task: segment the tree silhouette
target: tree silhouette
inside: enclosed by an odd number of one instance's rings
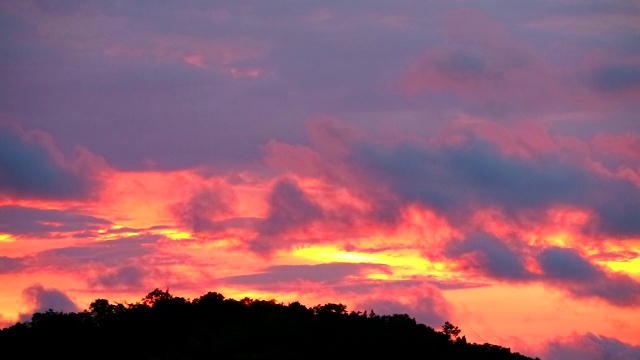
[[[442,332],[446,335],[451,339],[454,340],[458,339],[458,337],[461,331],[458,327],[453,325],[447,321],[446,321],[444,325],[442,327]]]
[[[131,304],[111,304],[107,299],[98,299],[91,303],[88,310],[76,313],[48,311],[34,314],[31,321],[16,324],[0,331],[0,346],[6,354],[23,354],[22,358],[111,359],[115,358],[156,359],[328,359],[381,358],[416,359],[453,359],[532,360],[498,345],[468,343],[465,337],[459,337],[460,329],[447,321],[440,332],[417,322],[407,314],[378,315],[373,312],[347,312],[346,305],[329,303],[308,308],[296,301],[286,305],[272,300],[261,300],[246,298],[239,300],[229,299],[216,292],[210,292],[191,301],[156,288],[138,302]]]
[[[164,300],[168,300],[172,299],[172,295],[170,294],[168,288],[166,291],[162,291],[158,287],[144,297],[143,299],[143,303],[147,305],[154,305],[155,302]]]

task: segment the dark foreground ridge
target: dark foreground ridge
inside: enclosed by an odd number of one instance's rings
[[[468,359],[525,360],[530,358],[496,345],[468,343],[458,328],[447,322],[440,331],[418,323],[407,314],[380,316],[373,313],[347,312],[344,305],[331,303],[308,308],[296,302],[285,305],[271,301],[246,299],[241,300],[227,299],[219,293],[211,292],[191,301],[180,297],[174,297],[167,291],[156,289],[139,302],[132,304],[111,304],[105,299],[97,299],[83,312],[62,313],[50,310],[44,313],[35,313],[30,322],[19,323],[0,331],[0,347],[2,354],[17,354],[22,359],[38,358],[91,359],[352,359]]]

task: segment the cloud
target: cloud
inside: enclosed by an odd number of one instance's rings
[[[583,282],[592,281],[604,276],[604,272],[582,257],[579,254],[575,249],[553,247],[553,248],[544,249],[538,256],[538,261],[542,270],[546,276],[552,279]]]
[[[403,292],[409,289],[419,287],[423,285],[434,286],[441,290],[453,290],[466,289],[489,286],[488,283],[471,282],[456,280],[440,280],[435,277],[427,277],[424,279],[418,279],[418,276],[414,276],[411,280],[385,280],[363,279],[358,280],[357,283],[350,283],[342,285],[338,285],[333,287],[336,292],[340,294],[352,294],[365,295],[373,293],[388,292],[388,293]]]
[[[485,76],[489,76],[487,65],[485,60],[481,57],[471,53],[459,52],[455,52],[448,55],[436,64],[437,70],[442,73],[462,81],[470,82],[477,78],[481,78]]]
[[[356,159],[389,184],[394,191],[406,201],[419,201],[448,213],[483,206],[504,206],[512,208],[534,208],[545,207],[570,196],[576,192],[574,184],[585,181],[585,175],[574,169],[545,163],[531,164],[524,159],[512,158],[502,155],[492,144],[473,141],[458,147],[448,146],[436,149],[430,149],[408,144],[402,144],[392,148],[375,148],[367,144],[360,149]]]
[[[423,285],[417,290],[412,291],[411,296],[400,299],[394,298],[392,294],[384,295],[380,295],[364,300],[359,301],[354,308],[368,311],[372,310],[379,315],[407,314],[415,318],[418,323],[422,323],[431,327],[438,328],[446,321],[451,321],[451,306],[438,289],[428,285]]]
[[[549,342],[542,358],[549,360],[634,360],[640,358],[640,346],[634,346],[620,341],[614,338],[590,333],[579,335],[574,335],[564,338],[556,339]]]
[[[23,260],[19,258],[13,258],[4,256],[0,256],[0,274],[12,273],[16,271],[21,270],[24,266]]]
[[[137,235],[139,236],[124,237],[112,240],[102,241],[94,241],[81,245],[46,250],[36,254],[33,258],[27,258],[30,266],[41,267],[53,267],[65,269],[73,269],[79,265],[88,264],[98,264],[106,266],[119,266],[136,261],[140,261],[150,256],[156,252],[156,244],[162,237],[158,235]]]
[[[31,314],[37,312],[45,312],[50,309],[55,311],[68,312],[77,312],[79,310],[75,303],[62,291],[55,289],[46,288],[38,284],[29,287],[23,290],[23,297],[27,303],[31,305],[32,309],[29,314],[20,314],[20,322],[29,321],[31,318]]]
[[[281,247],[287,247],[292,244],[287,243],[287,239],[283,235],[288,231],[299,228],[325,218],[323,210],[320,206],[308,198],[304,192],[294,181],[288,180],[280,180],[273,187],[267,199],[269,209],[266,217],[258,224],[257,229],[259,233],[258,237],[249,242],[250,250],[260,253],[269,253],[275,249]]]
[[[525,248],[519,251],[513,249],[504,242],[493,235],[484,233],[470,235],[464,240],[453,240],[447,243],[443,249],[444,255],[456,261],[458,266],[465,272],[481,274],[493,279],[520,282],[541,282],[564,291],[577,298],[596,298],[615,306],[626,307],[635,307],[640,305],[640,283],[624,273],[608,272],[581,256],[577,250],[569,248],[551,247],[540,250],[535,258],[541,272],[537,273],[530,272],[525,265],[528,254],[534,249],[522,244]]]
[[[85,199],[94,195],[103,186],[97,175],[102,161],[84,149],[79,148],[74,159],[65,158],[55,147],[48,135],[38,132],[27,133],[16,128],[0,125],[0,195],[23,198],[64,199]]]
[[[171,211],[181,225],[187,227],[195,232],[203,232],[221,229],[220,224],[213,219],[222,215],[229,215],[233,210],[232,206],[235,200],[233,194],[227,189],[210,188],[208,189],[202,189],[190,197],[188,201],[181,203],[175,204],[171,207]]]
[[[378,291],[387,291],[391,292],[398,291],[403,291],[403,289],[419,286],[423,283],[418,280],[368,280],[362,279],[355,283],[334,286],[334,290],[338,293],[350,294],[369,294]]]
[[[251,285],[270,288],[279,287],[279,284],[291,284],[297,281],[306,281],[329,285],[338,285],[347,278],[352,276],[359,277],[365,272],[371,270],[379,272],[390,273],[389,265],[365,263],[325,263],[327,264],[307,265],[283,265],[271,266],[267,268],[261,273],[229,277],[222,280],[231,284],[244,285]]]
[[[594,70],[593,75],[593,84],[598,90],[605,91],[623,91],[627,90],[640,89],[640,65],[628,65],[609,65],[600,67]]]
[[[43,209],[9,205],[4,206],[0,206],[0,232],[15,235],[44,235],[55,232],[58,233],[64,233],[79,232],[89,230],[98,230],[111,224],[110,221],[89,215],[67,210]]]
[[[538,255],[537,259],[543,273],[542,278],[549,283],[562,289],[577,297],[592,297],[599,298],[613,305],[631,307],[640,305],[640,283],[625,274],[617,273],[608,273],[592,264],[575,250],[571,249],[552,247],[541,251]]]
[[[491,234],[481,233],[483,234],[474,234],[461,241],[452,241],[447,243],[444,252],[447,257],[457,259],[461,259],[464,267],[468,270],[483,273],[493,278],[505,280],[518,281],[528,280],[532,278],[532,274],[526,269],[522,255],[511,249],[503,242]]]
[[[131,287],[139,287],[143,285],[144,273],[143,269],[133,266],[126,266],[120,268],[113,272],[106,273],[98,276],[95,280],[95,284],[109,288],[124,287],[126,288]]]
[[[640,235],[640,189],[630,182],[623,180],[611,180],[599,179],[598,183],[591,187],[589,187],[595,191],[598,187],[607,189],[606,194],[601,195],[601,197],[590,204],[590,199],[587,194],[584,194],[585,205],[590,205],[595,209],[597,217],[597,222],[591,225],[591,232],[595,234],[601,233],[605,235],[620,237],[632,237]]]
[[[618,252],[607,252],[599,253],[590,257],[592,259],[602,261],[629,261],[634,259],[640,257],[640,253],[633,251],[620,251]]]
[[[576,99],[568,94],[566,84],[558,80],[559,67],[529,41],[525,41],[509,24],[498,20],[499,13],[469,8],[450,11],[443,16],[439,34],[443,35],[440,41],[424,49],[422,55],[415,60],[399,79],[399,87],[402,92],[424,101],[433,102],[432,107],[438,109],[447,109],[480,115],[487,115],[499,121],[510,121],[516,117],[576,108]]]
[[[268,214],[264,221],[259,228],[261,234],[266,235],[273,235],[281,233],[293,228],[301,226],[322,218],[322,209],[308,198],[299,186],[295,182],[287,180],[281,180],[273,188],[271,193],[268,198],[269,209]]]
[[[515,220],[527,214],[536,214],[556,205],[571,205],[593,210],[595,217],[587,229],[595,235],[606,235],[624,238],[640,234],[640,189],[628,180],[612,178],[585,170],[552,157],[524,158],[503,154],[492,144],[472,139],[458,145],[445,145],[437,147],[428,147],[407,143],[389,147],[382,147],[360,142],[349,160],[354,167],[362,171],[359,175],[363,182],[372,179],[385,184],[404,203],[419,203],[443,212],[452,223],[460,225],[464,223],[473,210],[498,207]]]

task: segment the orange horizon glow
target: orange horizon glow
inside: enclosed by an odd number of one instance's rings
[[[237,186],[225,183],[224,179],[205,180],[190,170],[171,173],[114,173],[108,185],[112,188],[104,192],[100,200],[104,207],[84,204],[84,209],[95,209],[96,216],[104,217],[111,210],[112,224],[95,230],[91,240],[74,240],[62,238],[55,243],[42,244],[27,251],[7,252],[7,245],[16,244],[16,237],[9,234],[0,235],[7,254],[28,257],[45,250],[73,244],[105,243],[145,235],[159,235],[162,240],[154,246],[167,255],[190,258],[189,263],[167,264],[165,269],[144,282],[149,288],[162,287],[180,279],[204,284],[190,290],[186,288],[174,291],[177,296],[197,297],[207,291],[217,291],[230,298],[244,298],[275,299],[280,302],[302,301],[309,306],[325,302],[341,302],[353,306],[359,302],[353,295],[330,292],[324,294],[312,283],[298,282],[298,287],[307,291],[272,291],[221,282],[217,279],[254,273],[259,274],[272,265],[311,265],[344,263],[385,265],[389,270],[381,271],[370,269],[343,279],[346,283],[373,282],[383,289],[385,283],[393,285],[395,281],[429,279],[480,282],[486,281],[462,272],[454,261],[435,254],[449,239],[461,236],[459,232],[432,211],[412,205],[404,209],[401,222],[390,229],[363,222],[352,224],[357,227],[349,237],[282,249],[268,257],[252,255],[253,260],[246,262],[244,242],[257,235],[254,229],[225,230],[226,234],[197,233],[180,225],[170,211],[171,203],[187,202],[196,189],[216,184],[216,189],[223,188],[235,196],[235,208],[226,217],[265,217],[269,209],[265,209],[269,185]],[[552,306],[536,303],[534,299],[547,296],[560,297],[563,291],[546,289],[540,284],[505,284],[442,290],[443,296],[454,305],[457,313],[452,319],[464,329],[469,340],[481,342],[499,339],[503,345],[524,346],[519,340],[508,337],[513,330],[513,313],[504,311],[516,303],[518,308],[535,308],[539,318],[520,335],[542,345],[545,339],[545,328],[556,323],[552,315],[556,311]],[[89,266],[84,274],[51,273],[45,269],[19,276],[3,275],[4,293],[13,295],[0,302],[4,323],[16,321],[19,314],[27,312],[30,305],[20,301],[20,291],[34,282],[68,288],[67,292],[82,309],[97,296],[130,303],[141,299],[140,290],[123,288],[115,291],[97,286],[88,291],[80,290],[85,274],[100,272]],[[496,237],[516,233],[532,247],[551,246],[567,247],[585,239],[579,228],[588,221],[588,213],[578,209],[559,208],[549,209],[547,222],[534,228],[520,229],[494,210],[476,212],[476,221],[481,221]],[[345,193],[339,197],[322,196],[327,186],[321,179],[300,179],[296,183],[317,198],[324,208],[339,208],[352,201],[361,201]],[[640,257],[613,260],[595,259],[596,263],[613,271],[638,278],[640,273]],[[609,321],[594,329],[593,322],[584,320],[576,327],[580,318],[572,315],[570,323],[555,334],[568,336],[577,329],[607,333],[615,329]],[[614,252],[629,251],[638,245],[633,241],[623,244],[604,241],[586,248],[585,256],[595,255],[599,251]],[[18,206],[65,210],[53,203],[15,200],[4,203]],[[640,329],[633,326],[615,332],[618,338],[631,344],[638,344],[636,334]],[[463,314],[480,310],[492,317],[491,324],[499,324],[500,332],[488,331],[487,318],[473,318]],[[610,315],[624,319],[633,313],[632,309],[609,307],[599,303]],[[586,313],[591,304],[568,298],[562,301]],[[306,228],[303,233],[308,235],[315,231],[326,232],[323,226]],[[382,292],[370,295],[376,298],[386,298],[390,295]],[[509,294],[509,300],[497,301],[502,293]],[[150,227],[157,223],[166,225],[158,230]],[[53,276],[57,279],[54,285],[47,280]],[[184,185],[175,192],[175,183]],[[201,264],[199,270],[194,269],[194,264]],[[45,223],[55,227],[63,224]],[[254,205],[240,204],[245,200]],[[356,245],[352,250],[346,244]]]

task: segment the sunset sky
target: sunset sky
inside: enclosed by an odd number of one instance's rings
[[[232,298],[248,297],[306,304],[343,303],[351,310],[373,310],[379,314],[405,313],[438,330],[446,320],[460,327],[468,341],[503,345],[524,354],[553,360],[640,359],[640,3],[636,1],[379,1],[146,1],[9,0],[0,2],[0,328],[29,319],[34,310],[80,311],[96,298],[133,303],[155,288],[168,289],[174,295],[192,299],[213,290]]]

